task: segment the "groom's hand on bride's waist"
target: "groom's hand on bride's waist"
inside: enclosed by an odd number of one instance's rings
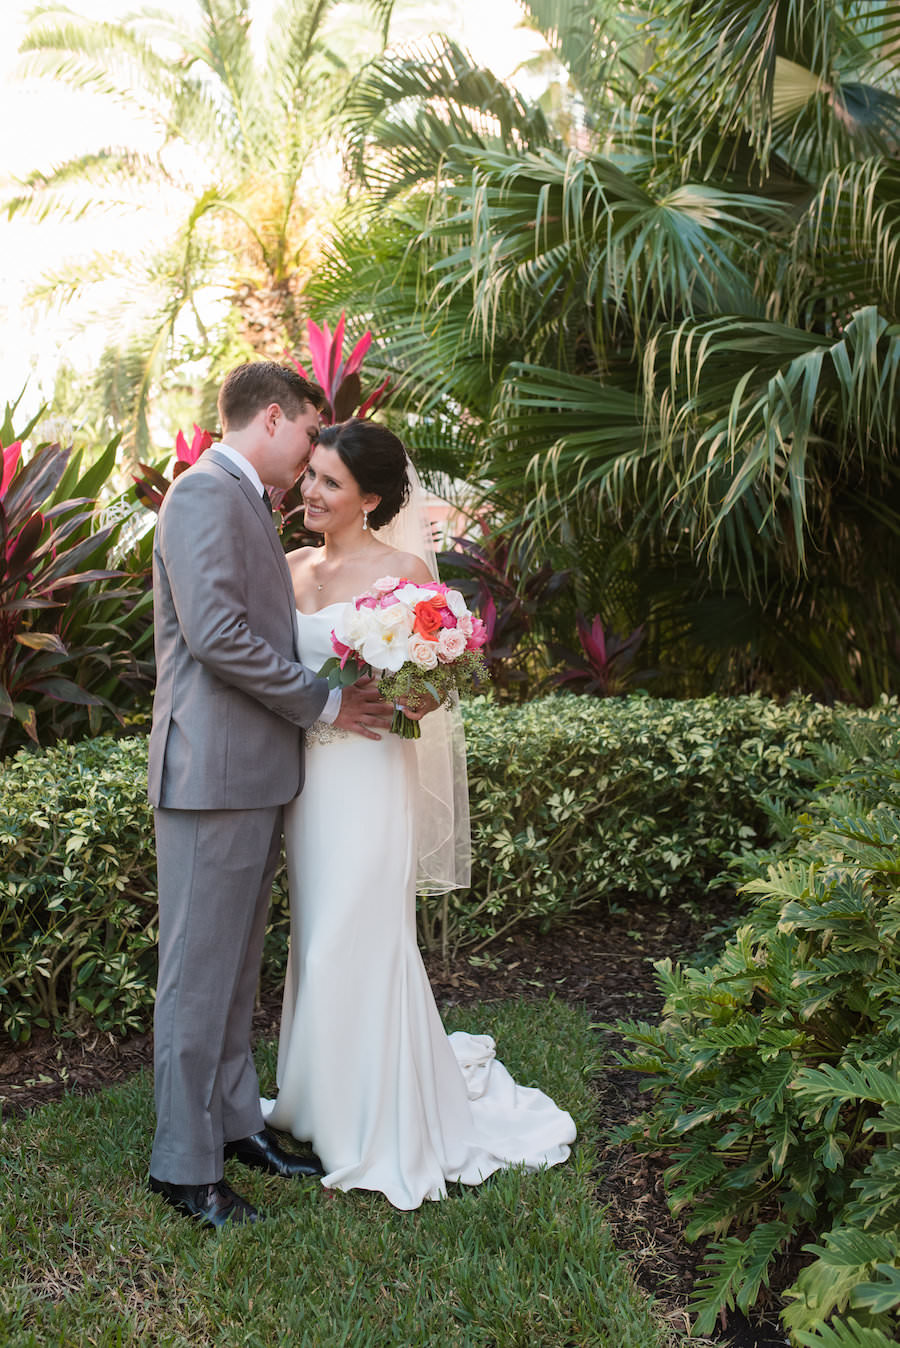
[[[393,706],[379,694],[377,680],[365,678],[343,689],[340,709],[334,721],[336,727],[374,739],[380,739],[382,733],[389,733],[393,712]]]

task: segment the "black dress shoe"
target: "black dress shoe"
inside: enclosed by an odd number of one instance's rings
[[[192,1185],[173,1184],[149,1175],[149,1187],[152,1192],[160,1194],[173,1208],[205,1225],[221,1228],[229,1224],[240,1224],[259,1221],[261,1214],[230,1188],[224,1180],[212,1184]]]
[[[234,1158],[243,1164],[283,1178],[321,1177],[325,1172],[318,1157],[313,1154],[305,1157],[286,1151],[280,1147],[272,1133],[267,1128],[246,1138],[227,1142],[224,1149],[225,1159]]]

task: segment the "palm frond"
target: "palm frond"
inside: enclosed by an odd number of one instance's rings
[[[786,6],[762,0],[706,0],[686,8],[675,0],[658,0],[650,5],[649,31],[658,48],[667,91],[677,91],[676,118],[672,130],[683,146],[688,162],[695,161],[701,140],[712,127],[724,138],[745,130],[750,135],[764,170],[776,149],[809,174],[818,166],[832,167],[840,156],[860,157],[894,151],[900,130],[900,104],[895,91],[874,82],[885,66],[877,45],[897,32],[896,5],[890,0],[870,4],[863,26],[855,14],[856,24],[829,0],[794,0]]]
[[[57,165],[46,172],[37,169],[19,182],[20,190],[1,204],[9,218],[20,213],[40,222],[54,215],[76,220],[97,207],[103,198],[108,206],[114,204],[103,192],[114,185],[159,181],[161,176],[159,163],[155,156],[142,154],[122,148],[112,147],[82,154]],[[99,190],[101,197],[90,195]]]
[[[528,354],[541,361],[549,352],[537,348],[531,337],[551,315],[562,339],[570,312],[593,319],[591,337],[598,361],[622,323],[628,332],[645,332],[668,315],[733,308],[747,312],[755,307],[751,285],[733,240],[742,235],[749,248],[780,215],[775,203],[745,194],[730,194],[698,183],[657,194],[608,159],[571,152],[566,156],[546,150],[515,155],[459,150],[452,161],[470,164],[471,178],[445,187],[426,232],[429,239],[461,238],[458,248],[434,263],[434,299],[470,288],[474,318],[488,343],[506,320],[516,325]]]
[[[645,365],[650,390],[661,376],[665,387],[658,400],[662,450],[680,484],[675,498],[680,514],[698,545],[717,547],[722,533],[738,525],[747,549],[769,528],[777,539],[789,527],[798,565],[805,566],[809,544],[808,492],[817,475],[817,462],[835,452],[846,471],[859,471],[863,461],[894,481],[898,467],[898,406],[900,402],[900,337],[874,309],[863,309],[833,339],[777,324],[722,318],[703,325],[687,321],[671,334],[659,334],[648,347]]]
[[[440,36],[420,45],[413,44],[373,62],[354,84],[346,102],[345,115],[349,152],[354,171],[384,199],[435,178],[450,147],[468,144],[481,149],[489,145],[547,144],[556,140],[540,108],[497,80],[489,71],[476,66],[457,44]],[[373,143],[379,150],[374,156],[368,153]]]

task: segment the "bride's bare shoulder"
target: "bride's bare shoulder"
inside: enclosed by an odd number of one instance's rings
[[[390,573],[406,579],[415,583],[425,583],[431,581],[433,578],[422,558],[413,553],[392,550],[388,560]]]
[[[300,574],[309,565],[319,549],[311,546],[305,546],[286,553],[286,559],[292,575]]]

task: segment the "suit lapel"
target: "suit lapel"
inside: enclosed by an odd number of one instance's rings
[[[281,543],[273,522],[272,513],[266,506],[253,484],[226,455],[217,454],[214,448],[206,450],[206,457],[223,469],[236,481],[248,503],[262,526],[276,565],[281,576],[290,610],[294,654],[297,655],[296,638],[296,604],[290,572]]]

